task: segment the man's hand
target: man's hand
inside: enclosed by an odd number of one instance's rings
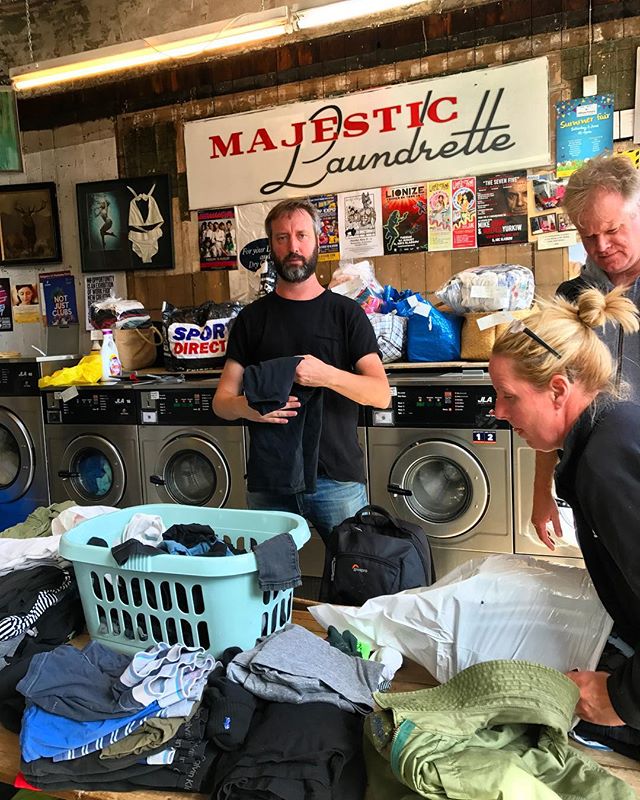
[[[337,369],[314,356],[308,354],[303,356],[303,360],[298,364],[295,374],[295,382],[303,386],[318,387],[330,387],[332,379]]]
[[[287,403],[281,408],[264,415],[260,415],[256,412],[256,416],[251,418],[253,421],[265,423],[287,424],[290,418],[298,415],[295,409],[299,408],[301,404],[297,397],[293,396],[289,396]]]
[[[547,488],[539,489],[534,486],[531,521],[536,531],[538,537],[551,551],[555,550],[555,543],[551,537],[551,533],[549,529],[549,524],[551,524],[553,535],[559,539],[562,538],[562,532],[559,513],[557,505],[551,493]]]
[[[609,674],[605,672],[575,671],[566,674],[578,687],[580,691],[580,697],[575,710],[577,715],[585,721],[606,726],[621,726],[626,723],[618,716],[611,703],[607,689],[607,681]]]

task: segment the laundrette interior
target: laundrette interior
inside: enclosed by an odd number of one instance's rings
[[[61,388],[38,390],[38,377],[61,365],[59,360],[33,359],[6,360],[0,363],[0,432],[2,439],[0,506],[4,528],[22,521],[36,507],[69,500],[79,504],[123,507],[158,502],[222,508],[244,508],[247,431],[240,422],[230,423],[215,416],[211,406],[218,378],[204,379],[196,373],[179,376],[163,375],[134,384],[116,383],[76,387],[68,400]],[[420,524],[430,539],[438,577],[470,559],[491,553],[516,553],[538,555],[568,563],[579,563],[579,551],[567,535],[552,556],[538,540],[529,522],[534,466],[534,452],[493,414],[494,394],[484,363],[452,368],[389,369],[392,398],[389,409],[361,408],[358,437],[366,458],[368,500],[395,516]],[[300,554],[303,575],[318,579],[324,566],[324,546],[316,533]]]

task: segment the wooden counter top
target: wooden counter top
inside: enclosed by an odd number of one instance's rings
[[[72,791],[63,791],[44,789],[43,793],[66,800],[209,800],[209,795],[182,792],[146,790],[127,792],[91,791],[80,790]],[[595,751],[575,745],[581,751],[632,787],[640,798],[640,763],[615,753]],[[19,769],[19,750],[18,737],[0,726],[0,781],[12,784]],[[418,690],[435,685],[434,679],[424,668],[405,659],[405,663],[394,679],[391,691],[401,692]],[[299,607],[294,609],[292,621],[323,637],[325,632],[308,611],[306,607],[314,603],[295,598],[294,603]],[[87,641],[86,635],[73,642],[81,646]]]

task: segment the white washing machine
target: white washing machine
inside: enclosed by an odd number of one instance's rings
[[[563,537],[559,539],[553,537],[556,544],[555,550],[551,551],[540,541],[530,520],[533,500],[533,486],[535,471],[535,453],[520,436],[514,433],[512,442],[513,452],[513,490],[514,512],[514,541],[516,553],[543,557],[552,561],[577,566],[584,566],[577,541],[573,521],[573,515],[569,506],[561,501],[558,501]]]
[[[51,502],[70,500],[82,505],[98,505],[126,507],[143,503],[138,452],[136,394],[132,389],[114,385],[74,388],[67,394],[68,389],[44,390],[43,403]]]
[[[246,508],[245,489],[244,429],[241,421],[231,423],[214,415],[212,402],[218,380],[212,380],[143,386],[138,390],[140,415],[139,440],[144,503],[178,503],[197,506]]]
[[[370,494],[371,503],[385,508],[395,516],[421,525],[430,538],[437,577],[442,577],[456,566],[482,554],[497,553],[513,553],[513,522],[511,456],[511,432],[508,424],[495,418],[493,414],[495,396],[488,375],[474,369],[473,374],[459,373],[397,377],[392,378],[392,402],[389,409],[373,410],[368,431]]]
[[[49,505],[49,494],[43,423],[38,379],[41,371],[33,358],[0,361],[0,531],[21,522],[36,508]]]

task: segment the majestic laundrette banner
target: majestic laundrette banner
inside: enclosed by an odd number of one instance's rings
[[[185,140],[189,203],[192,209],[234,205],[291,197],[494,172],[544,165],[550,162],[549,133],[548,65],[545,58],[350,94],[341,97],[291,104],[282,107],[185,123]]]

